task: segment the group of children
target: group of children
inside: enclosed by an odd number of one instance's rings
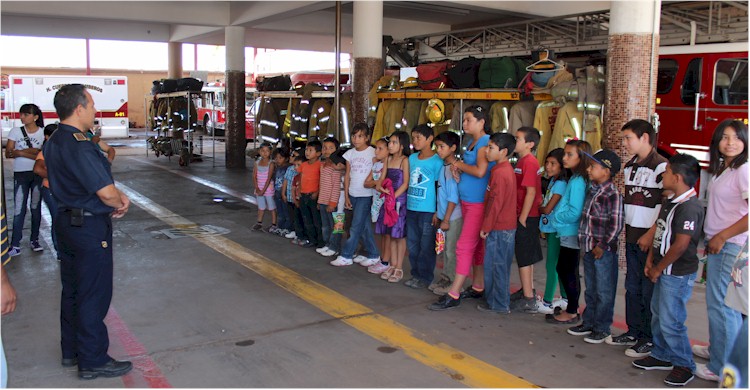
[[[437,311],[455,308],[468,299],[479,299],[478,311],[503,314],[513,311],[544,314],[548,323],[574,325],[566,331],[588,342],[627,346],[635,368],[670,371],[664,383],[683,386],[696,376],[716,381],[741,324],[742,316],[724,303],[732,265],[747,240],[747,127],[739,121],[722,121],[712,139],[708,209],[705,213],[694,188],[701,172],[697,159],[680,153],[667,161],[654,150],[655,131],[648,121],[635,119],[622,126],[622,143],[632,158],[624,166],[625,193],[622,197],[612,179],[623,167],[616,152],[605,149],[593,153],[587,141],[569,140],[564,147],[550,151],[544,159],[545,190],[535,152],[541,135],[532,127],[520,127],[515,136],[505,133],[490,133],[486,109],[474,105],[463,112],[463,129],[469,141],[463,148],[460,135],[452,132],[435,133],[425,124],[371,142],[371,132],[367,124],[355,124],[351,134],[352,148],[342,153],[336,138],[308,142],[303,156],[293,154],[290,166],[288,151],[263,145],[254,173],[259,212],[255,230],[261,230],[264,210],[271,210],[273,224],[267,231],[283,235],[302,247],[316,247],[321,256],[338,256],[329,264],[342,267],[357,263],[392,284],[404,279],[403,263],[408,250],[411,277],[403,284],[414,289],[427,288],[441,297],[428,308]],[[690,346],[685,325],[687,304],[698,268],[698,244],[705,231],[708,268],[707,298],[711,347]],[[626,333],[611,335],[618,274],[618,237],[624,227],[626,235]],[[540,236],[546,238],[546,284],[543,297],[538,297],[533,284],[533,266],[543,259]],[[510,293],[510,268],[516,258],[521,288]],[[586,309],[579,315],[581,253],[583,260]],[[435,279],[436,249],[443,252],[443,268]],[[695,364],[692,354],[709,359],[709,365]],[[554,299],[559,280],[561,297]]]

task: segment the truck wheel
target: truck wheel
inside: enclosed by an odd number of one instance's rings
[[[213,135],[214,133],[214,128],[213,124],[208,115],[205,115],[203,119],[203,126],[205,131],[207,135]]]

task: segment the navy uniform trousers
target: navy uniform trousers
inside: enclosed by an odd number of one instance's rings
[[[112,299],[113,274],[112,223],[110,215],[83,216],[83,227],[71,226],[71,212],[60,208],[54,223],[54,228],[58,239],[62,286],[61,309],[61,342],[63,358],[78,358],[79,368],[90,368],[102,366],[110,360],[108,354],[109,340],[104,320]]]

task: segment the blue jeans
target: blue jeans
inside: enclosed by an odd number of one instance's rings
[[[54,220],[56,216],[58,208],[57,206],[57,202],[52,195],[50,189],[43,186],[40,187],[41,192],[41,196],[49,211],[51,218],[52,225],[54,226]],[[58,245],[57,243],[55,229],[53,228],[49,230],[51,230],[51,237],[55,250],[58,251]]]
[[[427,212],[420,212],[407,210],[406,221],[407,245],[412,277],[423,281],[429,285],[433,280],[436,261],[435,242],[436,236],[436,229],[432,224],[432,218],[435,213]]]
[[[626,321],[629,335],[630,334],[638,339],[644,339],[650,341],[652,337],[651,328],[651,313],[650,304],[653,292],[654,284],[644,275],[647,253],[642,251],[637,244],[631,243],[626,243],[626,253],[627,269],[625,283],[626,295],[625,293]]]
[[[685,323],[687,315],[686,305],[691,295],[696,273],[682,276],[660,275],[654,287],[651,305],[652,315],[651,326],[654,346],[652,350],[651,356],[657,359],[669,362],[676,366],[686,367],[695,372],[695,365]]]
[[[372,196],[360,197],[349,197],[353,209],[352,212],[351,227],[349,233],[349,237],[344,244],[341,254],[341,256],[347,259],[352,259],[357,248],[359,242],[362,241],[366,257],[371,258],[376,258],[380,256],[379,252],[374,241],[374,233],[371,218],[370,211],[372,204]]]
[[[718,254],[709,254],[707,261],[706,300],[709,328],[710,357],[708,367],[713,373],[719,375],[730,351],[732,345],[742,323],[742,318],[740,313],[729,307],[724,302],[728,285],[731,279],[731,273],[732,267],[741,249],[740,245],[727,242]]]
[[[334,223],[333,213],[327,211],[327,205],[318,204],[322,223],[321,224],[322,234],[323,240],[328,248],[336,252],[340,252],[342,233],[333,233]]]
[[[510,311],[510,271],[514,256],[516,229],[510,230],[495,230],[491,231],[485,240],[484,269],[484,295],[490,309],[495,311],[506,312]]]
[[[276,190],[274,194],[274,200],[276,205],[277,215],[277,227],[280,229],[292,230],[293,229],[289,212],[288,208],[283,200],[282,195],[280,190]]]
[[[23,229],[27,207],[30,207],[31,213],[31,232],[30,241],[38,241],[39,237],[39,230],[41,223],[41,194],[40,190],[41,186],[42,178],[30,171],[23,172],[14,172],[14,217],[13,221],[11,247],[20,247],[20,242],[23,236]]]
[[[600,332],[609,333],[613,320],[618,274],[618,266],[616,253],[605,251],[600,259],[595,259],[592,252],[585,253],[583,258],[584,264],[584,277],[586,288],[584,295],[586,307],[583,313],[583,323],[592,327],[594,332]]]

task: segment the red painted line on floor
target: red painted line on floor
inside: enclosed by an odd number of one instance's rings
[[[622,316],[615,314],[613,320],[613,326],[625,332],[628,328],[625,318]],[[696,340],[691,338],[690,341],[691,345],[701,345],[705,346],[709,343],[700,340]],[[511,292],[516,291],[521,288],[520,284],[511,283]],[[579,306],[579,312],[582,313],[585,308],[585,303],[581,303]],[[583,290],[580,294],[583,295]]]
[[[171,388],[172,386],[152,359],[143,345],[137,339],[111,305],[109,311],[105,319],[106,324],[111,337],[111,349],[124,353],[123,357],[132,361],[134,367],[132,371],[121,378],[124,384],[127,388]]]

